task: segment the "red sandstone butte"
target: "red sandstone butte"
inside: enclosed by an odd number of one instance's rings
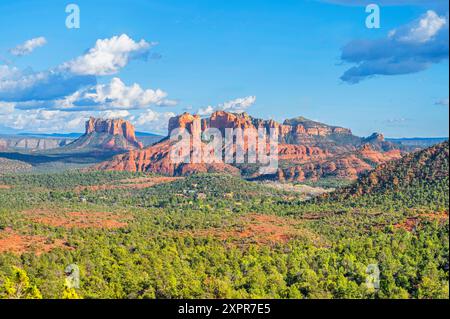
[[[86,123],[86,131],[85,135],[88,135],[92,133],[106,133],[110,135],[116,135],[124,137],[129,143],[132,148],[143,148],[143,144],[137,140],[134,126],[129,122],[125,120],[121,119],[103,119],[95,118],[91,117]],[[114,142],[115,141],[111,140],[106,147],[110,148],[114,148]]]

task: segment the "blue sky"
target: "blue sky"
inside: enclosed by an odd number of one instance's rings
[[[449,125],[448,120],[448,6],[432,0],[381,0],[381,29],[367,29],[365,7],[352,5],[354,1],[336,0],[323,1],[305,0],[264,1],[256,0],[72,1],[80,7],[81,29],[67,29],[65,25],[67,1],[49,1],[2,0],[0,6],[0,132],[22,131],[69,132],[82,130],[84,120],[90,115],[109,117],[121,116],[130,120],[142,131],[164,132],[169,117],[186,110],[206,115],[212,110],[246,111],[253,116],[280,120],[301,115],[319,121],[351,128],[356,135],[368,135],[376,131],[391,137],[434,136],[448,136]],[[106,46],[110,50],[117,43],[127,47],[114,58],[113,65],[95,65],[98,51]],[[98,39],[105,40],[102,46],[95,46]],[[419,29],[421,21],[428,22],[424,29]],[[30,39],[42,39],[27,43]],[[31,51],[20,51],[30,47]]]

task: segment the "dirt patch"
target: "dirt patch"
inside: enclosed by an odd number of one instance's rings
[[[153,176],[155,177],[143,177],[127,179],[123,179],[119,181],[120,183],[127,184],[134,184],[147,183],[152,182],[150,183],[158,184],[170,182],[180,179],[181,177],[158,176],[157,176]]]
[[[428,213],[420,214],[419,217],[420,217],[433,220],[438,220],[442,222],[446,220],[448,221],[449,219],[449,213],[447,212],[441,212],[439,213]]]
[[[284,191],[292,192],[307,196],[308,198],[318,196],[325,193],[329,193],[335,190],[332,188],[327,188],[327,189],[320,187],[314,187],[306,185],[301,184],[283,183],[277,182],[267,181],[260,184],[272,188]]]
[[[442,223],[449,220],[449,213],[447,212],[443,212],[441,213],[429,213],[419,214],[418,216],[407,218],[404,222],[400,223],[394,225],[394,228],[399,229],[403,229],[409,232],[411,232],[415,230],[420,224],[423,220],[437,220]]]
[[[417,218],[409,218],[404,221],[404,222],[397,224],[394,225],[394,228],[399,229],[403,229],[409,232],[410,232],[414,231],[419,224],[419,219]]]
[[[194,231],[185,233],[195,237],[207,237],[212,236],[222,240],[226,240],[237,241],[241,243],[253,243],[266,245],[268,244],[285,243],[292,239],[299,238],[306,238],[321,246],[327,245],[321,237],[306,229],[301,227],[301,221],[286,217],[281,217],[270,215],[254,214],[250,214],[239,218],[237,224],[229,228],[219,229],[213,228]]]
[[[19,234],[15,232],[11,229],[5,229],[4,231],[0,231],[0,253],[11,252],[15,254],[22,254],[28,252],[33,252],[37,255],[48,252],[56,248],[61,247],[67,249],[74,249],[68,246],[67,242],[63,240],[59,239],[50,239],[46,237],[42,236],[25,235]]]
[[[128,222],[131,218],[128,216],[124,216],[107,212],[59,212],[44,210],[38,210],[34,211],[28,211],[23,213],[34,222],[55,227],[72,228],[86,228],[109,229],[123,228],[127,226]]]
[[[11,187],[12,186],[6,185],[4,185],[0,184],[0,190],[3,189],[10,189]]]
[[[150,177],[148,178],[144,178],[126,179],[117,181],[116,184],[97,185],[87,186],[79,186],[75,188],[75,192],[80,192],[85,190],[94,191],[108,190],[119,189],[140,189],[152,187],[156,185],[171,182],[180,179],[180,177]]]

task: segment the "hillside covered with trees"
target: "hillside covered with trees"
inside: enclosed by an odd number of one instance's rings
[[[381,166],[360,178],[356,183],[310,200],[297,192],[269,187],[263,183],[249,182],[233,176],[217,174],[199,174],[186,177],[170,177],[144,173],[118,172],[71,172],[47,174],[7,174],[0,177],[0,298],[307,298],[449,298],[448,142]],[[77,287],[68,284],[66,269],[71,265],[78,267],[80,283]],[[379,288],[366,284],[374,266],[379,270]]]

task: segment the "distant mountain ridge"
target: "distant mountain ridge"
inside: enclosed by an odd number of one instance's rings
[[[23,151],[37,151],[55,149],[66,145],[81,137],[85,133],[78,133],[75,132],[71,133],[20,133],[13,135],[10,134],[0,135],[0,151],[4,150],[14,151],[12,150]],[[153,133],[136,131],[135,134],[136,138],[146,146],[154,144],[164,138],[164,136]]]
[[[433,145],[441,143],[448,140],[448,137],[438,137],[428,138],[414,137],[412,138],[386,138],[387,141],[410,147],[415,147],[420,148],[429,147]]]
[[[8,134],[4,136],[21,136],[32,137],[53,138],[71,138],[75,139],[78,138],[84,134],[85,133],[79,133],[75,132],[69,133],[32,133],[27,132],[23,133],[19,133],[15,135]],[[136,137],[143,137],[147,136],[162,137],[161,135],[153,133],[136,131],[135,133]],[[1,138],[2,134],[0,134]]]
[[[84,134],[82,133],[74,133],[76,132],[70,133],[28,133],[24,132],[26,133],[18,133],[17,136],[35,137],[44,138],[71,138],[75,139]]]
[[[43,137],[21,136],[0,136],[0,151],[43,151],[60,148],[70,143],[74,140],[70,138],[53,138]]]

